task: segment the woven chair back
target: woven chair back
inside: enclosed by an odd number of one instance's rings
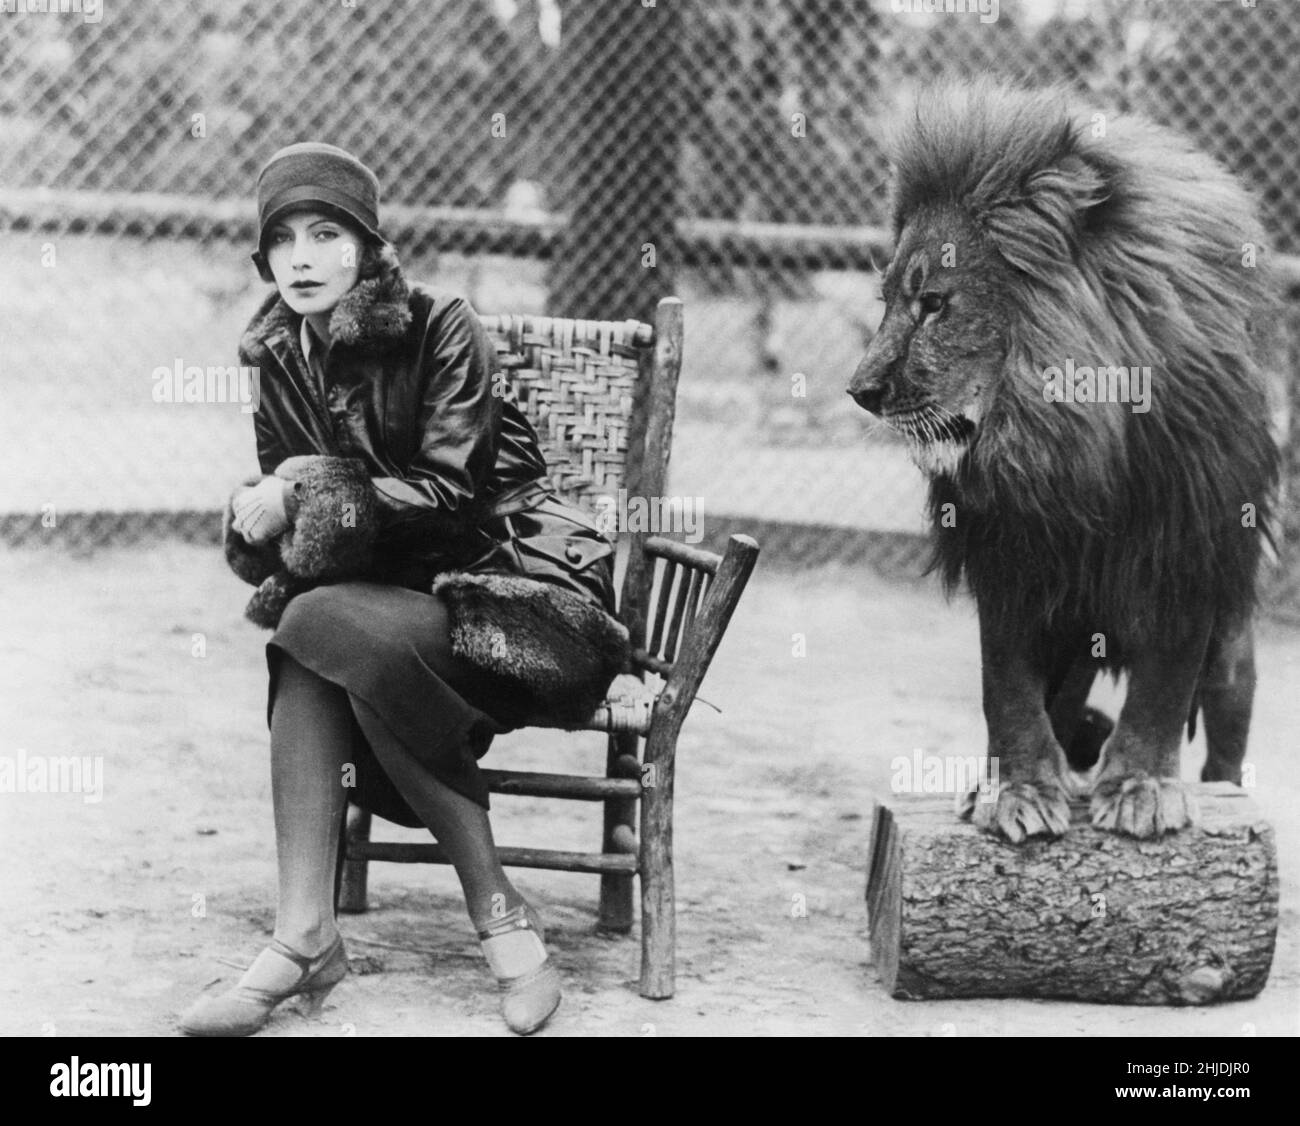
[[[654,329],[640,321],[593,321],[525,315],[491,315],[480,318],[495,346],[497,370],[504,375],[505,384],[536,429],[552,481],[562,497],[593,513],[609,506],[627,481],[629,443],[635,424],[638,380],[651,369]]]

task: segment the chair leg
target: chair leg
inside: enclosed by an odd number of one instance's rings
[[[631,930],[633,923],[633,875],[605,873],[601,875],[598,926],[600,932],[626,934]],[[636,799],[619,798],[605,802],[602,852],[619,852],[621,840],[627,840],[627,832],[617,833],[621,826],[635,833]],[[611,736],[608,742],[607,777],[640,777],[636,760],[638,736],[632,732]]]
[[[351,804],[348,808],[346,826],[344,834],[345,849],[338,903],[339,911],[352,914],[365,913],[368,907],[367,894],[368,861],[363,859],[348,859],[347,855],[353,843],[368,843],[370,838],[371,813]]]
[[[640,995],[649,999],[667,999],[675,992],[675,912],[672,843],[673,761],[677,732],[661,735],[653,730],[647,748],[647,761],[655,764],[655,770],[644,788],[641,806],[640,870],[642,909],[642,951]]]
[[[601,876],[598,923],[596,928],[601,932],[615,934],[626,934],[631,931],[633,924],[633,875],[604,872]],[[611,850],[606,846],[606,852]]]

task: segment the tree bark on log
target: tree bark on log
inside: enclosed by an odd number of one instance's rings
[[[1012,846],[957,819],[950,795],[894,795],[875,806],[868,871],[867,902],[873,957],[887,991],[899,999],[1021,996],[1135,1004],[1201,1004],[1254,997],[1269,975],[1277,932],[1278,886],[1274,832],[1243,790],[1223,782],[1193,785],[1201,811],[1197,827],[1150,842],[1093,830],[1082,801],[1072,807],[1072,828],[1064,838]]]

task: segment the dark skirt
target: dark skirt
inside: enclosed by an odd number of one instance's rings
[[[299,595],[290,602],[266,649],[269,677],[267,720],[270,726],[278,678],[279,655],[282,650],[311,671],[349,692],[357,786],[351,800],[390,821],[413,827],[422,823],[385,772],[368,739],[392,738],[439,781],[488,809],[489,797],[478,761],[488,750],[494,736],[525,724],[528,705],[511,686],[458,660],[450,650],[448,609],[439,597],[399,586],[358,581],[322,586]],[[367,719],[364,732],[357,715]]]

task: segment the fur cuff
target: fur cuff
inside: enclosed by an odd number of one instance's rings
[[[284,571],[279,571],[263,581],[250,599],[245,609],[245,618],[259,627],[270,629],[276,628],[290,600],[296,595],[310,588],[313,584],[308,580],[298,579]]]
[[[234,494],[244,487],[258,484],[261,476],[254,476],[244,480],[227,501],[223,515],[222,538],[224,556],[231,569],[240,579],[252,585],[258,585],[282,567],[278,546],[273,540],[257,545],[250,544],[231,527],[234,519],[232,504]]]
[[[285,569],[298,578],[320,580],[358,577],[372,567],[374,542],[378,531],[378,504],[375,491],[363,463],[355,459],[313,455],[291,457],[276,468],[276,475],[299,485],[289,505],[293,524],[280,540],[279,551]]]
[[[435,579],[432,590],[443,597],[451,613],[451,642],[453,654],[486,673],[507,680],[529,695],[538,710],[566,727],[579,727],[599,706],[613,678],[624,669],[629,656],[627,629],[588,599],[555,584],[505,575],[452,572]]]

